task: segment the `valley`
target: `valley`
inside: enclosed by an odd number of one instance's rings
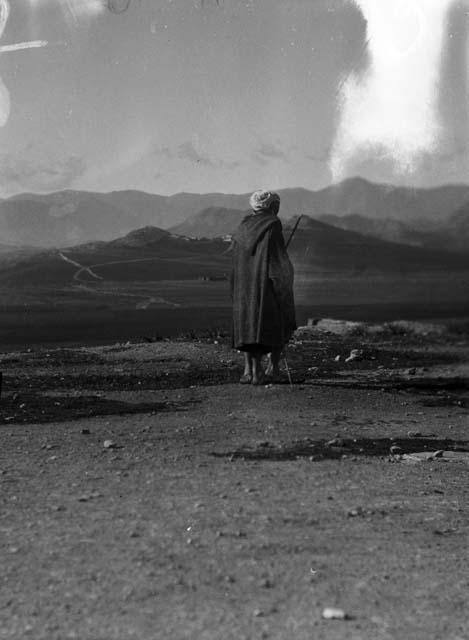
[[[15,345],[100,343],[143,339],[154,340],[182,335],[230,333],[231,305],[229,282],[231,268],[230,237],[245,214],[247,197],[223,194],[179,194],[169,197],[133,192],[94,193],[64,192],[46,195],[23,194],[0,202],[0,229],[3,239],[19,243],[0,245],[0,344],[7,349]],[[466,199],[469,194],[463,187],[441,187],[448,198],[439,225],[448,225],[439,233],[436,226],[436,208],[440,206],[440,191],[389,189],[357,179],[315,193],[302,189],[281,191],[284,237],[289,237],[296,211],[305,211],[289,249],[295,269],[295,297],[299,324],[318,317],[384,321],[404,318],[421,319],[469,317],[469,251],[461,249],[466,241]],[[391,219],[376,214],[370,224],[373,207],[393,207]],[[16,223],[24,230],[23,236],[7,235]],[[401,219],[411,205],[415,212],[409,221]],[[350,213],[354,206],[365,214],[361,216]],[[71,227],[82,230],[67,236]],[[72,235],[85,241],[71,243]],[[445,242],[450,236],[458,242]],[[335,213],[319,215],[321,210]]]

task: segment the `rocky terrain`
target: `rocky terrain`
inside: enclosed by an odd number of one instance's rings
[[[469,636],[467,616],[469,519],[467,509],[469,373],[468,323],[426,324],[399,322],[377,325],[321,320],[298,332],[287,350],[281,383],[259,387],[239,385],[240,355],[230,349],[228,336],[195,336],[191,339],[70,348],[33,348],[2,354],[0,481],[2,485],[0,520],[0,638],[41,640],[215,639],[362,639],[463,640]]]

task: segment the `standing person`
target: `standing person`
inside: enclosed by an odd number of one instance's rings
[[[282,225],[277,216],[280,205],[280,195],[269,191],[259,190],[252,194],[250,201],[252,213],[244,218],[233,237],[233,261],[232,284],[233,312],[233,347],[245,353],[245,367],[240,382],[258,385],[265,382],[265,375],[274,378],[279,375],[279,363],[282,350],[296,328],[293,288],[293,267],[287,253],[282,232]],[[262,356],[270,353],[270,362],[266,372],[262,367]]]

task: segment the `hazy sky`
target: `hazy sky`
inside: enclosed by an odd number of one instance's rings
[[[411,3],[394,0],[218,0],[132,0],[124,13],[111,13],[102,0],[9,0],[0,0],[0,79],[0,197],[27,190],[40,192],[71,188],[105,191],[132,188],[165,194],[181,191],[246,192],[262,186],[277,188],[299,186],[314,189],[356,174],[375,180],[420,185],[468,181],[467,3],[448,0],[415,0]],[[37,47],[1,52],[3,46],[38,40]]]

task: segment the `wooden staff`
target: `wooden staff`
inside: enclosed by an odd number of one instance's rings
[[[301,215],[300,215],[297,220],[291,233],[286,243],[285,247],[288,248],[288,247],[292,240],[296,231],[300,221],[303,216]]]

